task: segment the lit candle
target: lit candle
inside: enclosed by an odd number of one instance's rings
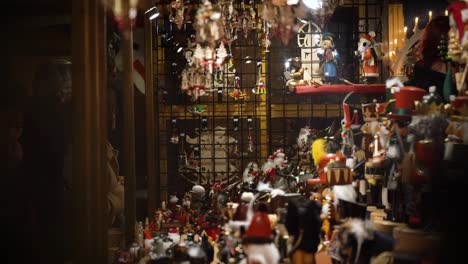
[[[408,28],[405,26],[404,29],[404,35],[406,39],[406,37]]]
[[[413,31],[415,34],[418,29],[418,27],[419,17],[415,17],[415,21]]]
[[[432,11],[429,11],[429,22],[432,18]]]
[[[448,16],[448,10],[445,10],[445,16]]]

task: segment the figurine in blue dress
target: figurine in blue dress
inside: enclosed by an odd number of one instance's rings
[[[339,59],[339,54],[335,49],[335,45],[333,39],[333,34],[328,33],[324,33],[323,35],[321,48],[317,52],[318,57],[320,60],[320,71],[323,77],[323,81],[327,84],[331,84],[336,83],[338,79],[337,76],[337,62]]]

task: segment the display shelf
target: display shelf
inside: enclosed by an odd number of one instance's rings
[[[385,84],[365,84],[343,85],[324,85],[318,86],[320,85],[302,86],[296,86],[296,94],[338,94],[342,93],[345,94],[351,92],[363,94],[372,93],[385,93]]]

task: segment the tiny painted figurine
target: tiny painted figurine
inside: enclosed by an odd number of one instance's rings
[[[337,61],[339,58],[339,54],[335,49],[335,45],[332,34],[324,34],[321,48],[316,52],[320,60],[320,73],[322,74],[324,83],[329,84],[336,83],[337,79]]]
[[[299,85],[307,85],[307,81],[305,80],[304,79],[304,68],[302,68],[302,64],[300,58],[296,57],[296,58],[291,59],[290,65],[291,69],[290,75],[291,79],[288,80],[286,84],[290,92],[296,91],[295,90],[296,86]]]
[[[256,87],[252,89],[252,92],[255,94],[266,94],[266,89],[265,84],[263,80],[260,80],[256,86]]]
[[[378,58],[375,50],[373,46],[374,40],[376,35],[374,31],[370,31],[369,33],[362,37],[358,43],[358,49],[357,54],[360,56],[362,76],[364,82],[375,82],[379,75],[379,71],[377,63]]]
[[[235,101],[241,100],[245,98],[248,95],[241,89],[240,84],[240,77],[236,76],[235,79],[235,90],[234,88],[233,92],[229,93],[230,97],[234,98]]]

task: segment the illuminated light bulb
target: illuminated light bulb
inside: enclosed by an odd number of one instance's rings
[[[322,8],[322,1],[320,0],[303,0],[303,3],[309,8],[313,9],[317,9]]]

